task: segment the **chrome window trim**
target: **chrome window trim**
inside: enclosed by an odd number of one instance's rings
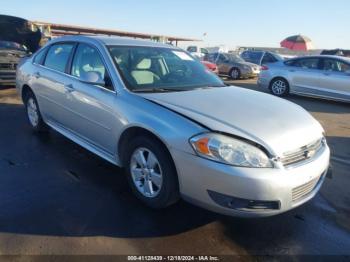
[[[46,52],[47,51],[54,45],[67,43],[71,43],[76,44],[76,46],[73,51],[74,53],[73,52],[72,62],[73,62],[75,55],[76,50],[80,43],[88,45],[97,50],[106,69],[111,79],[112,83],[113,90],[111,90],[102,86],[96,85],[91,85],[99,88],[103,90],[108,91],[117,95],[117,90],[116,92],[115,84],[111,76],[110,71],[106,65],[106,63],[103,56],[100,51],[98,47],[90,43],[89,43],[82,41],[64,41],[60,42],[55,42],[43,48],[47,48]],[[34,63],[34,57],[32,60],[32,64],[39,67],[49,70],[53,72],[58,73],[64,76],[67,76],[73,79],[81,82],[81,79],[72,75],[71,73],[62,72],[48,67],[43,64],[40,64]]]

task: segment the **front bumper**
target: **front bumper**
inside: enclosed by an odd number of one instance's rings
[[[197,205],[212,211],[223,214],[232,216],[249,217],[261,217],[274,215],[285,212],[303,204],[315,196],[319,190],[323,182],[329,166],[330,152],[327,145],[324,150],[310,162],[287,168],[283,167],[279,168],[249,168],[235,167],[207,160],[194,155],[175,150],[172,152],[178,172],[181,194],[184,199]],[[213,192],[225,197],[226,196],[236,199],[250,200],[259,205],[263,202],[278,204],[277,210],[275,205],[270,209],[240,209],[234,206],[228,207],[221,203],[213,196]],[[313,181],[317,181],[309,193],[297,200],[293,200],[293,192],[302,186],[310,184]]]
[[[260,71],[261,70],[246,70],[242,69],[241,72],[241,77],[244,78],[255,78],[259,75]]]

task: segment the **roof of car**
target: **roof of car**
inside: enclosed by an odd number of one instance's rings
[[[67,41],[92,41],[101,43],[105,45],[118,45],[139,46],[161,47],[166,48],[174,48],[178,49],[178,47],[167,44],[160,43],[148,40],[134,39],[125,37],[109,36],[85,36],[80,35],[78,36],[72,35],[68,35],[51,40],[50,43],[56,42]]]
[[[340,56],[332,55],[313,55],[309,56],[303,56],[295,57],[291,59],[288,60],[293,60],[303,58],[328,58],[342,60],[348,63],[350,62],[350,58]]]

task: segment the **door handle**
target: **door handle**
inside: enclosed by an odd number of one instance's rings
[[[40,78],[41,76],[39,72],[35,72],[33,75],[36,79]]]
[[[65,88],[68,93],[69,91],[69,93],[74,91],[75,90],[72,84],[66,84],[68,85],[64,85],[64,89]]]

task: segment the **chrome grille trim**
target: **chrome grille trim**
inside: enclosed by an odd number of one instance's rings
[[[11,63],[0,63],[0,69],[11,70],[16,69],[16,65]]]
[[[317,185],[321,177],[318,177],[300,186],[296,187],[293,189],[292,190],[292,201],[294,202],[299,200],[303,198],[313,191],[314,189]]]
[[[280,158],[280,160],[284,166],[292,165],[293,164],[310,159],[312,159],[317,153],[323,149],[325,145],[325,141],[323,137],[314,142],[300,148],[296,150],[287,152],[282,155],[284,156]]]

